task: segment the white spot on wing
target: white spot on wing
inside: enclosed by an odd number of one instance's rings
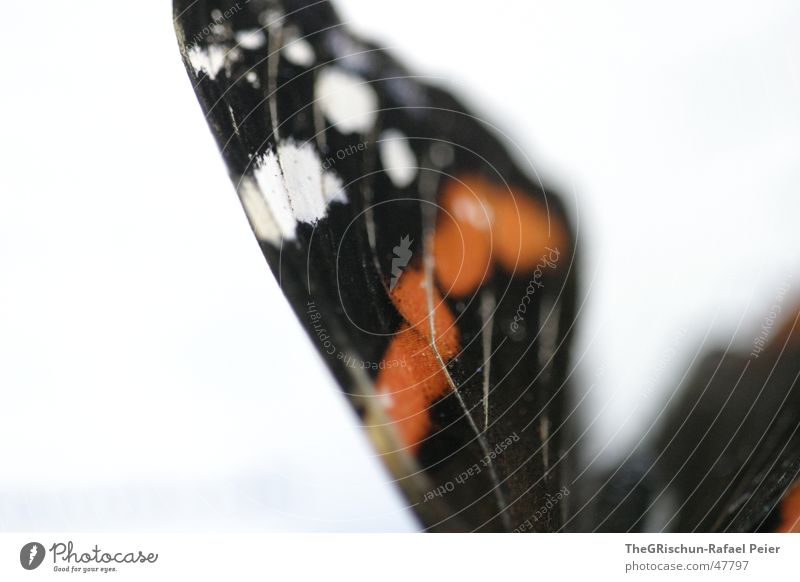
[[[413,182],[417,174],[417,159],[409,144],[408,140],[402,132],[394,129],[389,129],[382,133],[379,140],[379,149],[382,164],[393,184],[399,188],[404,188]]]
[[[294,214],[298,220],[308,223],[314,223],[326,214],[327,200],[324,194],[322,181],[323,173],[320,160],[313,146],[309,143],[304,143],[298,147],[294,142],[288,141],[279,144],[278,153],[284,173],[286,188],[289,193]]]
[[[384,409],[389,410],[393,408],[395,404],[394,400],[391,393],[381,386],[377,394],[377,401]]]
[[[373,125],[377,115],[378,99],[373,89],[360,77],[352,73],[333,67],[325,67],[320,72],[316,80],[315,91],[319,106],[325,115],[336,127],[339,131],[345,134],[357,132],[366,133]]]
[[[235,36],[237,44],[241,47],[248,50],[254,50],[265,46],[267,40],[263,30],[255,28],[257,29],[238,31]]]
[[[314,225],[327,214],[328,205],[333,202],[346,202],[347,198],[341,179],[330,170],[323,170],[322,162],[312,144],[308,142],[298,145],[290,140],[278,144],[277,153],[269,151],[259,159],[254,170],[255,185],[245,177],[240,188],[240,196],[258,237],[276,244],[283,238],[291,240],[295,238],[297,221]],[[248,189],[252,187],[255,191],[256,197]],[[263,202],[264,208],[259,207],[258,200]]]
[[[280,228],[264,198],[262,196],[258,186],[248,177],[244,177],[239,185],[238,193],[243,207],[255,234],[259,240],[269,242],[277,246],[280,243],[282,234]]]
[[[262,157],[256,167],[254,173],[259,189],[271,212],[282,236],[290,240],[295,238],[296,221],[289,201],[289,197],[277,157],[274,152],[270,151]]]
[[[490,207],[479,199],[475,197],[458,197],[453,203],[453,215],[460,221],[465,221],[471,223],[475,228],[483,230],[489,230],[493,220],[493,214]]]
[[[198,74],[205,72],[211,80],[215,80],[216,76],[223,67],[225,63],[227,50],[223,45],[211,44],[206,48],[202,48],[198,46],[194,46],[188,50],[188,59],[194,70]]]
[[[341,180],[338,176],[331,171],[327,170],[323,175],[323,186],[326,198],[330,202],[337,202],[346,203],[347,201],[346,193]]]
[[[248,71],[246,75],[246,80],[255,88],[260,88],[260,83],[258,77],[256,73],[252,71]]]
[[[282,50],[284,57],[290,62],[295,65],[303,67],[309,67],[314,64],[316,56],[312,47],[305,39],[299,37],[294,39],[287,41]]]

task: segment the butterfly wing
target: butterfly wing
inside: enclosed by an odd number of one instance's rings
[[[729,346],[707,354],[691,372],[684,386],[678,386],[659,428],[657,438],[641,441],[624,464],[593,482],[596,496],[590,524],[584,527],[604,531],[765,532],[800,530],[800,393],[797,386],[800,375],[800,336],[797,311],[788,317],[782,328],[773,328],[777,317],[774,312],[762,328],[754,332],[753,348],[747,351]]]
[[[800,474],[800,390],[797,386],[800,375],[800,335],[797,314],[793,314],[782,329],[773,329],[762,338],[760,330],[750,351],[721,350],[707,356],[695,372],[683,397],[672,411],[658,444],[659,462],[656,467],[665,488],[673,490],[677,507],[668,526],[681,531],[728,531],[741,532],[774,531],[781,527],[782,500]]]
[[[361,419],[367,433],[427,530],[551,531],[559,528],[569,508],[570,437],[567,409],[568,353],[575,308],[575,237],[562,202],[531,177],[533,168],[520,168],[509,150],[510,140],[492,125],[472,114],[447,91],[406,70],[388,52],[349,33],[328,1],[270,1],[174,0],[175,27],[187,72],[263,254],[297,315]]]

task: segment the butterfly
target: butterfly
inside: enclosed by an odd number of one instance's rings
[[[669,475],[685,500],[677,527],[752,529],[769,505],[771,513],[797,475],[798,446],[785,449],[784,476],[757,489],[764,498],[733,516],[730,496],[750,494],[757,467],[771,475],[778,469],[753,462],[737,475],[741,482],[709,505],[717,490],[689,495],[697,469],[690,464],[674,473],[699,427],[678,425],[685,408],[663,429],[663,438],[608,478],[577,480],[575,466],[580,449],[572,406],[574,377],[570,351],[577,324],[580,256],[573,213],[559,193],[542,183],[508,136],[490,122],[475,115],[449,91],[407,69],[386,50],[349,32],[328,0],[174,0],[174,23],[185,67],[257,242],[296,314],[355,411],[369,439],[427,531],[534,531],[639,529],[660,492],[660,474]],[[695,524],[691,521],[698,513],[696,503],[714,511]],[[780,426],[769,446],[785,445]],[[707,481],[717,487],[725,477],[715,475]],[[698,453],[699,464],[716,450]],[[732,459],[723,463],[730,469],[742,466]]]

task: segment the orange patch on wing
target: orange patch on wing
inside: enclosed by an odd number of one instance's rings
[[[566,251],[567,235],[565,226],[553,213],[549,213],[543,204],[522,193],[495,186],[490,192],[490,202],[494,211],[494,222],[493,229],[495,244],[496,258],[505,269],[510,272],[527,271],[534,268],[541,262],[542,258],[550,253],[550,249],[555,249],[560,253]]]
[[[428,408],[438,398],[446,393],[448,386],[447,379],[427,339],[416,330],[404,322],[389,344],[384,359],[388,363],[395,364],[399,362],[405,365],[382,368],[376,380],[378,394],[384,397],[386,410],[405,445],[415,453],[432,426]]]
[[[463,297],[475,291],[489,273],[494,259],[507,271],[513,273],[530,271],[542,262],[543,257],[557,255],[568,249],[568,235],[566,226],[555,213],[549,213],[544,204],[518,189],[489,181],[478,176],[464,176],[457,180],[451,180],[445,183],[442,190],[433,247],[436,277],[441,288],[450,296]]]
[[[405,445],[415,453],[432,426],[428,407],[447,392],[449,384],[442,366],[458,353],[460,346],[460,338],[454,317],[438,290],[434,287],[431,291],[436,348],[440,357],[434,352],[429,313],[428,290],[426,286],[424,273],[418,268],[408,268],[401,276],[390,297],[405,321],[392,338],[383,358],[386,365],[380,371],[376,380],[378,394],[384,398],[386,410]]]
[[[433,339],[429,317],[428,298],[424,274],[420,269],[409,268],[403,273],[394,289],[390,293],[391,299],[402,316],[410,325],[413,329],[429,341]],[[433,324],[436,335],[436,346],[442,358],[446,361],[456,354],[459,348],[459,334],[453,315],[438,290],[434,287],[432,291],[433,317]]]
[[[433,244],[436,281],[449,296],[463,297],[478,289],[491,268],[493,258],[511,273],[532,270],[547,256],[567,250],[567,227],[554,216],[549,216],[544,206],[521,191],[515,191],[474,176],[468,176],[459,181],[448,181],[443,187]],[[407,268],[390,294],[392,301],[405,321],[390,342],[376,381],[378,394],[384,399],[387,412],[405,445],[415,453],[431,429],[430,405],[448,391],[449,383],[442,366],[455,356],[460,348],[460,338],[453,314],[436,287],[428,290],[424,274],[419,268]],[[433,334],[429,315],[431,302],[433,310]]]
[[[491,258],[491,227],[492,211],[485,199],[477,192],[470,189],[469,185],[452,180],[445,183],[440,199],[440,208],[434,237],[433,250],[437,280],[444,291],[449,295],[456,297],[463,297],[475,290],[489,273]]]
[[[776,531],[783,533],[800,533],[800,481],[797,481],[789,490],[782,500],[780,505],[781,523]]]

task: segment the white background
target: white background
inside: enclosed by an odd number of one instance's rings
[[[14,4],[0,40],[4,57],[0,125],[0,530],[376,530],[405,531],[414,527],[310,343],[294,319],[256,246],[180,61],[167,2],[49,1]],[[800,113],[800,6],[795,2],[531,2],[342,0],[339,7],[357,28],[389,46],[416,69],[456,88],[483,115],[508,131],[535,159],[538,172],[564,192],[579,215],[587,300],[576,358],[581,360],[581,384],[592,387],[584,460],[595,468],[614,461],[650,423],[707,334],[707,345],[731,340],[748,349],[779,288],[789,280],[793,298],[800,285]]]

